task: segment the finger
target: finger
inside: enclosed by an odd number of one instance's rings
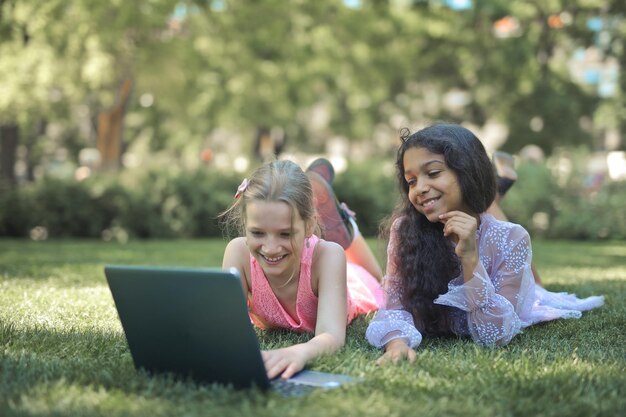
[[[279,362],[272,366],[271,368],[267,369],[267,374],[269,379],[272,379],[278,376],[284,370],[287,365],[284,361],[279,361]]]
[[[265,360],[264,361],[264,365],[266,370],[268,374],[268,377],[271,373],[272,377],[273,377],[277,375],[280,369],[280,365],[279,364],[281,360],[281,358],[276,356],[277,355],[267,355],[267,359]]]
[[[404,351],[402,350],[395,350],[391,352],[390,351],[391,357],[391,362],[395,364],[402,360],[404,356]]]
[[[416,359],[416,354],[415,350],[411,349],[409,349],[407,353],[407,356],[409,363],[414,363]]]
[[[376,362],[377,365],[384,365],[388,362],[389,358],[387,354],[383,354]]]
[[[455,234],[461,237],[469,237],[474,229],[474,227],[471,222],[463,219],[451,219],[445,224],[444,229],[444,235]]]
[[[280,373],[280,369],[276,368],[271,369],[273,370],[267,371],[267,378],[271,380],[277,377]]]
[[[459,227],[460,227],[457,221],[451,219],[445,224],[444,229],[444,236],[448,236],[454,234],[459,235]]]
[[[287,379],[291,378],[293,375],[299,371],[298,366],[294,363],[290,363],[285,370],[281,375],[282,378]]]
[[[263,361],[266,366],[267,367],[271,367],[271,365],[275,362],[276,358],[276,355],[272,354],[274,353],[270,351],[266,351],[262,352],[262,357]]]
[[[468,230],[477,227],[476,219],[468,215],[460,216],[462,215],[455,215],[446,219],[444,225],[448,227],[461,227]]]
[[[446,222],[453,218],[454,217],[460,215],[458,214],[463,212],[455,211],[451,211],[449,212],[443,213],[439,215],[439,219],[444,222]]]
[[[446,225],[449,226],[457,225],[462,225],[471,226],[472,222],[472,218],[464,218],[457,216],[456,216],[447,220]]]
[[[444,216],[445,218],[462,217],[466,218],[473,217],[463,211],[458,210],[454,210],[446,213],[444,213],[440,216]]]

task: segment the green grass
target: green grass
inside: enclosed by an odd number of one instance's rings
[[[93,241],[55,241],[39,242],[0,240],[0,416],[344,416],[612,416],[623,415],[626,405],[626,243],[535,242],[535,259],[548,290],[576,292],[579,296],[606,294],[606,306],[584,314],[581,320],[562,320],[530,328],[504,348],[482,349],[466,339],[425,340],[419,348],[416,363],[379,367],[373,363],[380,353],[365,342],[364,334],[369,318],[359,318],[349,327],[346,347],[335,356],[318,359],[309,368],[365,377],[362,383],[331,391],[316,391],[302,398],[286,398],[254,391],[236,391],[218,386],[203,386],[162,377],[153,378],[135,370],[102,272],[105,263],[195,266],[219,266],[225,242],[218,240],[133,242],[123,245]],[[261,346],[269,348],[306,340],[306,336],[274,331],[260,334]]]

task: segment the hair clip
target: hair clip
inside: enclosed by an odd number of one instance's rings
[[[411,132],[409,128],[405,127],[400,130],[400,138],[402,142],[406,142],[406,141],[409,137],[411,134]]]
[[[240,197],[243,192],[247,189],[249,182],[247,178],[244,178],[240,185],[238,186],[237,191],[234,197],[236,199]]]

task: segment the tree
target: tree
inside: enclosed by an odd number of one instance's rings
[[[70,2],[59,0],[40,1],[27,0],[18,2],[0,2],[0,30],[3,36],[0,45],[0,106],[1,122],[17,135],[31,123],[38,125],[43,121],[55,120],[73,123],[73,112],[77,106],[88,106],[89,112],[97,115],[97,134],[92,138],[82,138],[86,143],[96,138],[106,163],[119,159],[121,148],[121,135],[126,105],[130,97],[131,85],[140,52],[161,43],[159,35],[167,28],[167,20],[177,2],[164,0],[145,3],[115,3],[87,0],[77,0]],[[11,172],[11,147],[2,147],[3,172]],[[4,133],[3,138],[14,137]]]
[[[511,2],[507,0],[476,1],[470,10],[454,10],[440,0],[400,1],[368,0],[349,7],[335,0],[291,1],[270,0],[110,2],[92,0],[0,1],[0,116],[2,148],[2,172],[8,177],[16,143],[28,147],[36,156],[43,126],[63,125],[74,143],[100,147],[105,165],[116,164],[121,153],[136,140],[148,142],[147,152],[166,151],[175,159],[189,148],[199,151],[210,132],[224,126],[252,138],[260,126],[283,126],[292,146],[317,151],[328,138],[339,134],[353,141],[370,141],[379,131],[396,138],[399,127],[415,127],[439,118],[482,126],[493,119],[510,127],[506,148],[514,152],[532,141],[550,152],[556,145],[593,144],[593,133],[580,120],[595,120],[597,125],[626,127],[618,109],[624,108],[624,76],[616,94],[609,99],[575,80],[568,69],[568,58],[579,48],[598,44],[599,35],[588,28],[589,18],[600,16],[605,22],[609,41],[598,45],[604,57],[614,57],[625,66],[623,17],[625,6],[617,0],[541,1]],[[79,114],[87,112],[94,128],[78,134]],[[323,114],[317,128],[312,128],[315,114]]]

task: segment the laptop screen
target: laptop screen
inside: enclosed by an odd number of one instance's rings
[[[135,366],[151,373],[165,373],[206,383],[219,383],[241,388],[256,386],[263,389],[269,386],[256,336],[247,312],[246,301],[237,271],[226,271],[218,269],[126,266],[108,265],[104,271],[124,330]]]

